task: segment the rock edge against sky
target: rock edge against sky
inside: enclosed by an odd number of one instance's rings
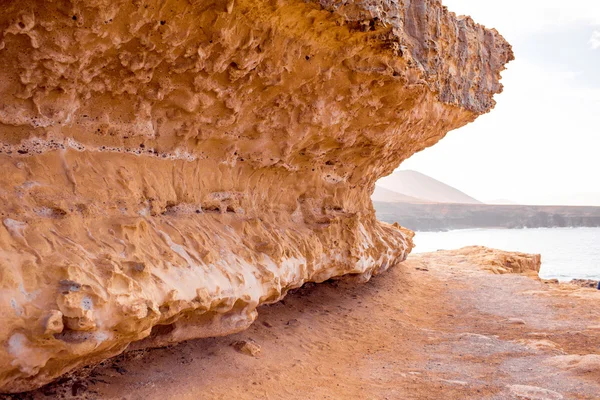
[[[109,358],[125,350],[164,345],[188,339],[229,334],[247,328],[256,317],[257,305],[280,300],[291,288],[350,274],[365,280],[404,260],[412,248],[411,231],[377,221],[370,199],[376,180],[392,172],[405,159],[440,140],[447,132],[467,124],[494,106],[493,95],[501,91],[500,73],[513,57],[511,47],[499,34],[449,12],[439,1],[191,1],[4,1],[0,24],[0,308],[4,322],[0,328],[0,392],[16,392],[36,388],[71,370]]]

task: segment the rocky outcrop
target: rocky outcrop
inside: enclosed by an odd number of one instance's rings
[[[453,250],[441,250],[434,253],[423,253],[423,255],[415,255],[416,260],[423,256],[433,260],[442,259],[452,259],[453,262],[460,263],[472,263],[482,269],[497,274],[521,274],[538,276],[541,266],[541,255],[516,252],[511,252],[479,246],[471,246]]]
[[[99,361],[129,349],[164,345],[192,338],[222,335],[245,329],[256,317],[256,306],[281,299],[291,288],[344,275],[356,275],[365,280],[405,259],[412,246],[410,231],[377,221],[369,197],[378,178],[391,172],[408,156],[436,143],[449,131],[470,122],[493,107],[493,94],[500,91],[499,74],[512,56],[510,46],[493,30],[487,30],[465,17],[457,17],[436,1],[169,0],[6,1],[0,19],[0,305],[3,323],[0,329],[0,391],[18,392],[39,386],[72,369]]]
[[[586,288],[591,288],[600,290],[600,282],[594,280],[582,279],[575,279],[569,282],[569,283],[576,286]]]

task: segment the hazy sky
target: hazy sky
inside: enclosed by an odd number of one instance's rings
[[[479,118],[476,122],[451,133],[437,145],[414,156],[402,165],[401,169],[414,169],[447,183],[483,201],[506,199],[525,204],[581,204],[600,205],[600,0],[442,0],[451,11],[472,16],[474,20],[490,28],[495,28],[512,44],[517,60],[510,63],[503,75],[504,93],[496,96],[497,106],[492,112]]]

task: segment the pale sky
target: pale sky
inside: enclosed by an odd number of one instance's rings
[[[447,137],[435,146],[416,155],[402,164],[401,169],[414,169],[457,188],[480,200],[508,199],[523,204],[547,204],[600,205],[600,0],[442,0],[451,11],[472,16],[475,21],[489,28],[496,28],[513,46],[516,58],[503,73],[504,93],[496,96],[497,107],[468,126],[449,133]]]

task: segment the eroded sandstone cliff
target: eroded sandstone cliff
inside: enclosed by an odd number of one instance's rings
[[[377,221],[369,198],[376,180],[394,170],[403,160],[494,107],[492,96],[501,90],[500,73],[513,54],[500,34],[448,12],[438,0],[367,0],[363,1],[237,0],[88,0],[3,0],[0,18],[0,307],[0,391],[19,392],[39,386],[72,369],[113,356],[127,349],[163,345],[187,339],[232,333],[246,328],[256,317],[257,305],[279,300],[291,288],[352,273],[366,279],[405,259],[412,246],[410,231]]]

